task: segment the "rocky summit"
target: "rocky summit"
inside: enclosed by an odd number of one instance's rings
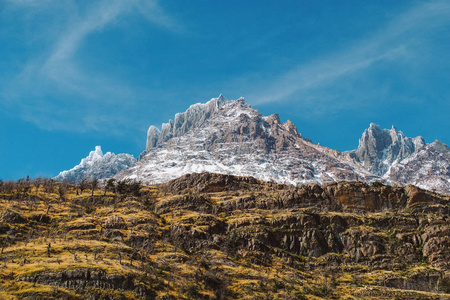
[[[114,177],[119,179],[128,178],[135,179],[148,183],[162,183],[188,173],[208,171],[214,173],[231,174],[243,176],[252,176],[260,179],[286,183],[320,183],[332,181],[349,180],[372,181],[378,178],[359,164],[336,151],[313,144],[310,140],[303,138],[293,123],[289,121],[282,124],[278,115],[264,116],[247,104],[243,98],[230,101],[221,96],[210,100],[205,104],[194,104],[186,112],[175,115],[175,120],[162,125],[160,132],[153,126],[148,129],[147,147],[135,166],[121,172]]]
[[[57,181],[66,181],[72,183],[80,182],[84,178],[107,179],[119,172],[130,167],[136,163],[136,159],[132,155],[126,154],[116,154],[109,152],[103,154],[100,146],[96,146],[94,151],[91,151],[87,157],[81,160],[80,164],[69,170],[61,172],[54,179]]]
[[[277,114],[264,116],[245,102],[243,98],[236,100],[228,100],[221,95],[205,103],[194,104],[186,112],[176,114],[174,120],[161,125],[161,130],[152,125],[148,130],[146,148],[135,165],[115,175],[117,179],[135,179],[147,183],[162,183],[186,174],[205,171],[216,173],[249,176],[264,180],[272,180],[279,183],[302,184],[356,180],[368,183],[378,181],[394,185],[403,185],[412,184],[427,189],[450,194],[450,149],[439,140],[427,145],[422,137],[410,138],[394,127],[388,130],[373,124],[364,132],[356,150],[341,152],[313,143],[302,135],[291,121],[281,122]]]
[[[418,152],[425,147],[425,140],[421,137],[411,138],[404,136],[404,134],[393,126],[391,130],[383,129],[382,131],[379,126],[372,123],[369,128],[370,129],[365,130],[360,141],[357,149],[349,152],[350,156],[352,157],[373,173],[380,176],[384,176],[389,170],[392,164],[396,163]]]

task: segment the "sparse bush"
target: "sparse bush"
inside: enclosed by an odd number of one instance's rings
[[[82,194],[84,190],[89,188],[90,183],[88,177],[87,179],[86,177],[82,179],[78,184],[78,186],[80,190],[80,194]]]
[[[43,185],[45,193],[53,193],[54,191],[55,183],[54,179],[45,178],[43,181]]]
[[[121,195],[133,195],[137,197],[140,196],[141,183],[138,181],[127,179],[119,181],[117,181],[117,185],[116,188],[117,192]]]
[[[107,182],[104,187],[104,194],[105,196],[108,191],[113,192],[115,191],[116,187],[116,183],[114,178],[110,178]]]
[[[189,283],[181,287],[181,291],[182,293],[187,295],[188,299],[196,299],[200,296],[199,291],[201,290],[199,286],[197,284],[191,283]]]
[[[33,184],[35,187],[36,191],[36,195],[38,194],[39,188],[41,185],[42,181],[42,177],[39,177],[33,180]]]
[[[58,184],[58,193],[61,200],[64,200],[65,198],[66,192],[68,191],[69,187],[69,186],[68,182],[61,182],[59,183]]]
[[[5,180],[7,181],[3,182],[0,188],[1,189],[0,191],[6,194],[12,194],[16,188],[16,184],[15,181],[11,180]]]

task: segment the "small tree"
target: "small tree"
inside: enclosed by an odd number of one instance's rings
[[[15,181],[11,180],[6,180],[2,185],[2,191],[8,194],[14,193],[13,192],[16,187],[16,185]]]
[[[60,198],[60,200],[64,200],[65,198],[66,192],[68,191],[69,187],[69,186],[68,182],[65,181],[58,184],[58,191]]]
[[[92,193],[91,195],[94,196],[94,192],[96,188],[97,190],[99,183],[98,179],[94,178],[90,183],[90,185]]]
[[[54,179],[45,178],[43,182],[44,190],[47,193],[53,193],[54,191],[55,182]]]
[[[84,177],[86,178],[84,178],[79,182],[80,194],[82,194],[84,190],[88,188],[90,183],[89,182],[88,178]]]
[[[141,183],[138,181],[131,180],[129,179],[124,179],[126,180],[119,181],[118,180],[116,189],[119,194],[124,195],[129,194],[133,194],[134,196],[138,196],[140,195]]]
[[[38,195],[39,188],[42,182],[42,177],[37,177],[37,178],[33,180],[33,184],[35,187],[36,191],[36,195]]]
[[[114,191],[116,187],[115,184],[115,180],[114,178],[110,178],[107,182],[104,188],[104,195],[106,195],[107,191]]]
[[[17,191],[19,195],[19,197],[24,197],[27,195],[31,188],[29,178],[28,176],[27,178],[19,179],[17,183]]]

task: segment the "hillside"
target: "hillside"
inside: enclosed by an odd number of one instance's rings
[[[1,298],[8,299],[394,299],[450,299],[450,228],[449,224],[450,196],[422,190],[414,186],[398,187],[357,182],[335,182],[322,185],[312,184],[298,187],[267,182],[248,177],[204,173],[187,175],[164,184],[140,187],[130,182],[110,183],[107,189],[80,190],[80,186],[62,183],[22,181],[14,185],[9,182],[0,184]]]

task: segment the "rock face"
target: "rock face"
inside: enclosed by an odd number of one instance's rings
[[[203,104],[194,104],[186,112],[177,114],[174,121],[162,124],[161,131],[154,126],[148,129],[146,150],[142,153],[136,165],[116,175],[117,180],[127,178],[140,180],[145,183],[162,183],[186,174],[206,171],[216,173],[249,176],[264,180],[271,180],[281,183],[302,184],[357,180],[365,182],[382,181],[389,184],[400,185],[412,184],[443,193],[450,193],[450,149],[439,141],[427,145],[422,137],[408,138],[394,127],[388,130],[373,124],[364,132],[357,149],[342,153],[313,143],[301,135],[290,120],[282,124],[278,115],[264,116],[246,104],[243,98],[236,100],[227,100],[221,95]]]
[[[26,281],[44,285],[61,287],[76,290],[82,293],[86,292],[86,289],[92,288],[103,289],[117,289],[133,291],[138,295],[144,298],[153,299],[155,298],[154,292],[148,290],[143,286],[134,283],[132,278],[124,276],[120,274],[107,274],[104,270],[91,268],[92,269],[69,269],[54,273],[52,272],[45,272],[32,276],[25,276],[17,278],[18,281]],[[93,293],[83,295],[85,299],[97,299]]]
[[[403,133],[394,127],[390,130],[386,129],[381,130],[379,126],[372,123],[369,128],[365,130],[359,142],[358,149],[348,152],[350,156],[360,163],[370,171],[379,176],[384,176],[389,170],[390,166],[418,152],[425,147],[425,140],[421,137],[411,138],[405,137]]]
[[[80,181],[84,178],[106,179],[111,177],[118,172],[128,168],[135,164],[136,160],[132,155],[126,154],[116,154],[109,152],[103,154],[100,146],[96,146],[94,151],[90,152],[89,156],[81,160],[80,164],[69,170],[59,173],[54,179],[57,181],[67,181],[71,183],[75,183]]]
[[[379,278],[378,285],[407,290],[435,291],[440,289],[440,284],[449,282],[449,275],[437,270],[449,270],[450,229],[447,218],[449,211],[449,196],[435,194],[410,185],[403,187],[396,187],[375,183],[371,185],[360,182],[335,182],[322,185],[312,184],[300,187],[296,187],[258,181],[250,181],[248,177],[235,177],[227,175],[201,173],[187,175],[168,182],[162,186],[178,196],[160,203],[154,208],[158,214],[168,214],[175,211],[198,211],[206,215],[238,215],[244,212],[252,212],[250,217],[234,218],[223,224],[216,220],[210,223],[210,234],[233,236],[234,243],[251,252],[264,253],[273,253],[286,259],[288,263],[294,259],[290,256],[319,258],[324,266],[343,265],[364,265],[368,272],[404,270],[405,265],[414,265],[421,261],[429,262],[437,271],[413,267],[410,276],[400,278],[387,273]],[[209,247],[214,247],[214,239],[208,240],[206,236],[194,241],[185,237],[193,233],[192,227],[175,226],[175,231],[186,249],[196,249],[210,243]],[[224,202],[214,203],[207,196],[208,189],[218,183],[223,183],[223,191],[239,190],[242,194],[233,194],[237,197],[224,197]],[[197,194],[191,194],[192,184],[199,189]],[[270,217],[258,212],[271,211]],[[269,191],[276,193],[276,197],[267,196]],[[253,191],[250,195],[245,194],[245,190]]]
[[[199,103],[192,105],[185,113],[177,113],[175,116],[174,121],[171,120],[167,123],[162,124],[161,131],[160,131],[154,126],[150,126],[147,135],[146,151],[147,151],[163,144],[172,138],[181,136],[187,133],[191,128],[195,128],[200,126],[215,113],[218,111],[220,105],[227,101],[221,94],[218,98],[213,99],[205,104]]]
[[[389,178],[392,183],[400,185],[413,184],[422,188],[443,193],[450,193],[450,148],[446,145],[439,141],[436,141],[427,145],[420,150],[401,161],[392,165],[390,170],[385,177]]]
[[[403,185],[412,184],[426,189],[433,190],[443,193],[450,193],[450,148],[439,140],[427,145],[422,137],[411,138],[405,137],[403,133],[394,127],[390,130],[384,129],[382,131],[378,125],[371,124],[369,129],[365,131],[359,143],[359,147],[355,150],[347,152],[349,156],[357,161],[368,170],[377,175],[385,179],[387,183],[398,185]]]

